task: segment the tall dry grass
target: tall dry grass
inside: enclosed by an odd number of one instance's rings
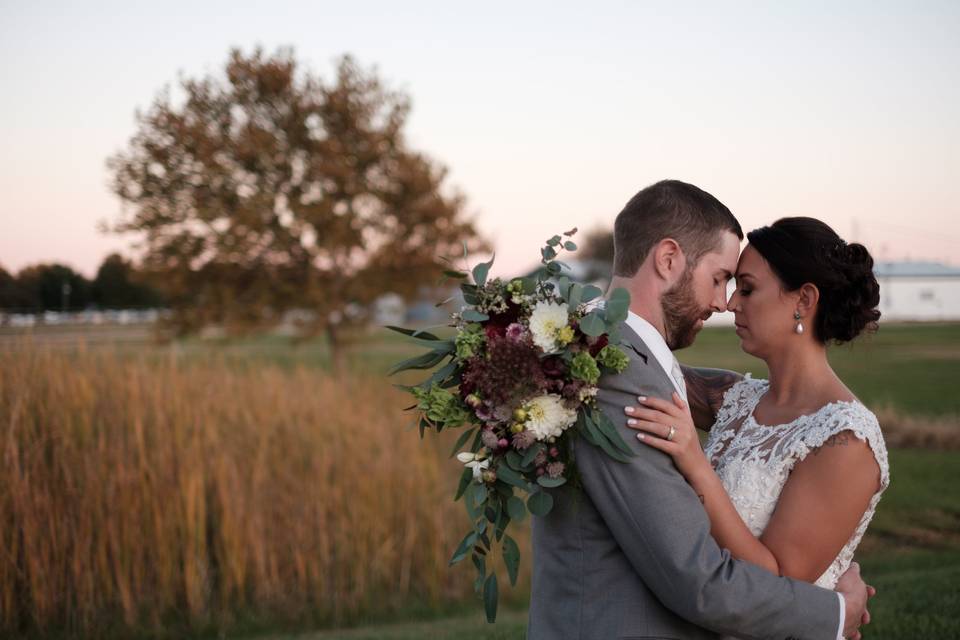
[[[318,370],[238,369],[215,359],[185,363],[173,357],[122,355],[107,350],[58,352],[29,347],[0,353],[0,635],[30,632],[91,636],[144,634],[162,636],[188,629],[228,629],[252,619],[272,624],[335,624],[416,606],[438,606],[472,599],[472,576],[467,568],[448,569],[447,560],[468,524],[461,504],[450,501],[459,475],[458,463],[446,459],[453,438],[419,440],[409,415],[398,411],[408,400],[379,377],[331,377]]]

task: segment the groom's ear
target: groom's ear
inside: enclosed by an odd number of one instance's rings
[[[664,238],[655,244],[652,251],[653,265],[656,272],[663,280],[671,283],[682,274],[685,267],[685,257],[682,250],[676,240],[669,238]]]

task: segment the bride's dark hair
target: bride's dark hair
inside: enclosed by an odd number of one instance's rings
[[[787,291],[795,291],[806,283],[812,283],[818,288],[820,296],[817,314],[812,323],[815,337],[823,343],[832,342],[840,343],[850,341],[866,329],[875,330],[881,314],[879,310],[879,285],[873,272],[873,258],[862,244],[844,242],[834,230],[820,220],[807,217],[789,217],[780,219],[769,226],[759,228],[747,234],[749,243],[764,257]]]

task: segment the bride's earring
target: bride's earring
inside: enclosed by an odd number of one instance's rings
[[[795,330],[795,334],[802,335],[804,331],[803,323],[800,321],[801,317],[798,311],[795,311],[794,316],[796,323]]]

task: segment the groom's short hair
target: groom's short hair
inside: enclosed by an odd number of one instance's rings
[[[701,257],[719,246],[722,231],[733,232],[741,241],[744,236],[740,225],[729,209],[711,194],[691,184],[676,180],[663,180],[641,190],[629,201],[617,217],[614,226],[614,260],[613,271],[615,276],[632,277],[643,263],[652,247],[663,238],[672,238],[677,241],[691,266],[695,266]]]

